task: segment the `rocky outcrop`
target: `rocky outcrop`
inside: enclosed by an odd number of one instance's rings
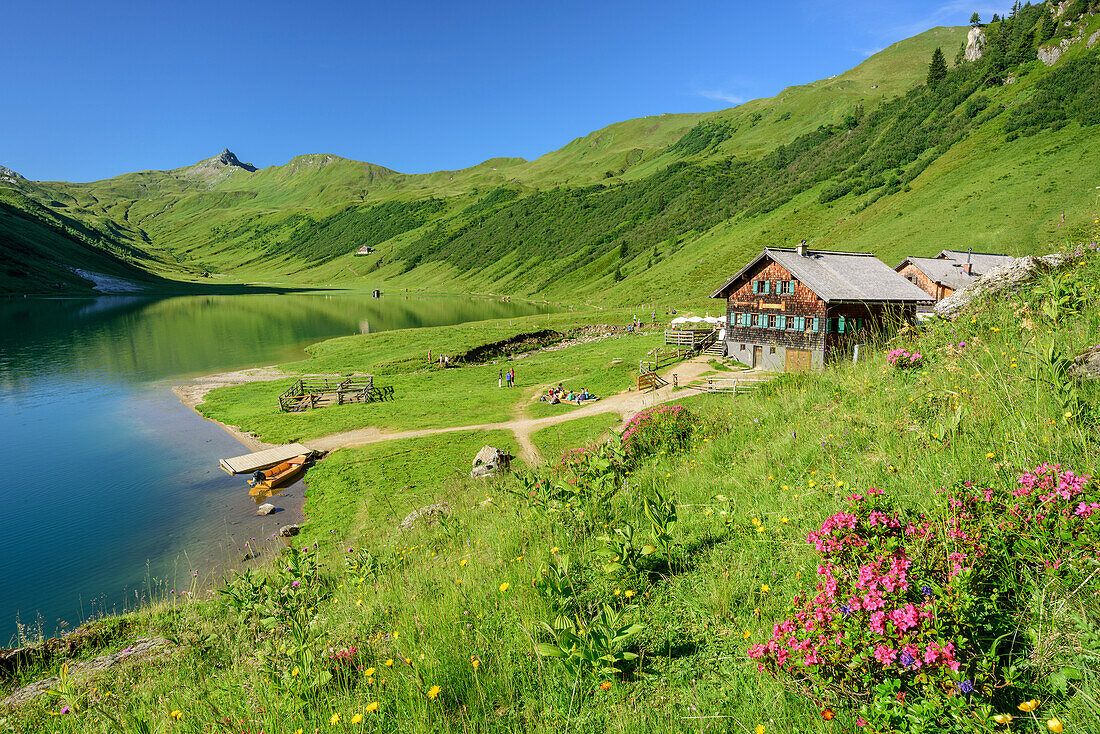
[[[407,531],[412,530],[418,523],[430,525],[436,524],[449,513],[450,509],[448,505],[444,503],[439,503],[420,508],[408,514],[402,521],[399,526],[400,530]]]
[[[68,673],[69,677],[75,680],[86,679],[94,674],[110,670],[125,662],[137,662],[155,659],[171,654],[177,649],[176,645],[164,637],[138,638],[133,644],[119,652],[101,656],[85,661],[80,661],[69,664]],[[59,677],[54,676],[21,687],[5,698],[0,704],[4,707],[16,707],[30,702],[45,694],[50,689],[56,689],[60,681]]]
[[[967,42],[964,53],[964,56],[967,61],[976,61],[982,58],[983,52],[986,42],[986,35],[983,29],[979,27],[972,27],[968,33]]]
[[[1100,379],[1100,345],[1096,345],[1085,350],[1073,359],[1073,366],[1070,367],[1069,373],[1077,378],[1093,380]]]
[[[1057,46],[1042,46],[1038,49],[1037,54],[1038,59],[1048,66],[1054,65],[1061,57],[1073,42],[1071,39],[1063,39]]]
[[[973,301],[983,297],[1017,290],[1038,274],[1061,265],[1067,259],[1061,254],[1053,254],[1040,257],[1024,256],[992,269],[972,283],[937,303],[934,308],[935,313],[944,318],[953,319]]]
[[[14,171],[3,166],[0,166],[0,181],[15,183],[25,180],[23,176]]]
[[[228,149],[224,149],[221,153],[213,157],[202,160],[192,166],[176,169],[183,175],[200,180],[212,186],[241,171],[251,173],[257,170],[252,164],[241,162],[235,154]]]
[[[1100,39],[1100,30],[1096,30],[1089,38],[1087,42],[1087,48],[1091,49]]]

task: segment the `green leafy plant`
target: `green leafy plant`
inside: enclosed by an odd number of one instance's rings
[[[646,517],[649,521],[654,535],[654,544],[642,546],[642,555],[650,555],[659,551],[665,558],[670,569],[673,563],[672,554],[675,547],[675,542],[672,537],[672,533],[677,521],[677,507],[673,500],[665,498],[659,490],[654,490],[655,498],[643,497],[643,510]]]
[[[553,624],[541,623],[553,641],[535,644],[538,656],[560,660],[570,675],[577,676],[586,674],[594,677],[621,674],[620,665],[624,662],[636,659],[638,654],[621,649],[629,637],[645,629],[644,625],[637,623],[630,624],[624,623],[621,613],[604,604],[598,614],[586,622],[579,617],[557,617]]]

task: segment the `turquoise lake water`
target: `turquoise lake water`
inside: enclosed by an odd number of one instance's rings
[[[0,494],[0,648],[16,638],[17,624],[50,635],[100,614],[122,611],[151,594],[160,596],[188,589],[195,572],[201,582],[219,578],[224,568],[239,561],[246,543],[259,544],[279,526],[300,520],[303,487],[300,482],[270,501],[280,509],[269,517],[257,516],[243,477],[230,477],[218,468],[218,459],[248,452],[237,440],[178,401],[170,386],[198,374],[302,359],[305,345],[330,337],[393,329],[442,325],[547,312],[533,304],[458,297],[299,294],[281,295],[188,296],[163,299],[111,295],[95,299],[0,299],[0,449],[6,456],[4,489]]]

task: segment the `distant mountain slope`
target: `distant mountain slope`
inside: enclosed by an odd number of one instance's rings
[[[649,299],[694,296],[763,246],[806,238],[819,245],[873,251],[890,260],[909,254],[930,254],[947,245],[1020,253],[1047,246],[1051,214],[1066,212],[1069,226],[1085,217],[1087,178],[1095,169],[1098,127],[1088,110],[1100,109],[1098,46],[1087,45],[1100,20],[1088,15],[1060,32],[1068,49],[1050,69],[1036,58],[1036,46],[1054,41],[1040,36],[1047,5],[1026,7],[1013,19],[988,26],[985,58],[950,70],[930,88],[925,82],[932,51],[939,46],[952,59],[966,37],[966,28],[937,28],[893,45],[846,73],[717,113],[649,116],[610,125],[532,161],[502,157],[459,171],[407,174],[325,153],[300,156],[283,165],[253,170],[229,151],[173,171],[146,171],[85,184],[16,180],[7,185],[46,209],[61,207],[67,217],[128,246],[184,278],[206,271],[280,282],[388,284],[401,287],[502,292],[562,299]],[[351,255],[364,243],[377,251],[366,258]]]

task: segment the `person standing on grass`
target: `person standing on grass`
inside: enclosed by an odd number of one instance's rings
[[[499,371],[498,372],[498,388],[501,388],[503,385],[503,371],[501,370]]]
[[[515,386],[515,371],[513,367],[510,371],[511,375],[510,381],[513,387]]]

